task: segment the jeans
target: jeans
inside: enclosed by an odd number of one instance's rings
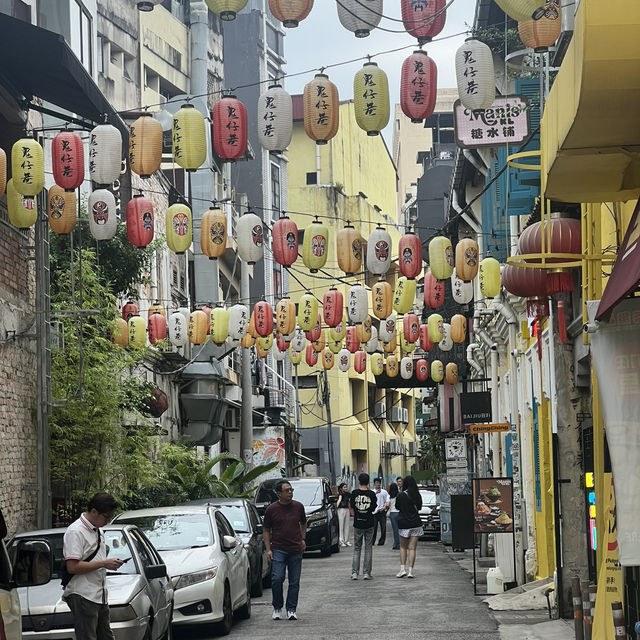
[[[348,508],[337,508],[338,515],[340,532],[340,542],[345,544],[349,541],[351,536],[350,527],[350,513]]]
[[[302,554],[290,553],[281,550],[275,549],[272,552],[272,575],[271,579],[272,601],[273,608],[279,610],[283,608],[283,586],[286,569],[288,576],[288,587],[286,605],[286,611],[295,612],[297,607],[302,563]]]
[[[400,544],[399,537],[399,529],[398,524],[399,512],[390,512],[390,520],[394,538],[393,547],[394,549],[398,549]]]
[[[354,547],[352,561],[352,573],[359,573],[362,544],[364,539],[364,547],[365,549],[363,565],[363,574],[371,574],[372,566],[372,553],[374,526],[367,529],[354,528]]]
[[[387,511],[382,511],[374,514],[375,522],[373,538],[373,544],[375,544],[377,535],[378,527],[380,527],[380,537],[379,544],[384,546],[386,539],[386,523]]]
[[[115,640],[110,627],[109,612],[109,608],[107,604],[101,604],[90,601],[83,597],[77,594],[70,594],[66,597],[66,601],[72,613],[76,638],[84,640]]]

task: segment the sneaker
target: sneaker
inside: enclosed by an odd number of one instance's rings
[[[351,547],[352,545],[352,543],[348,541],[346,542],[346,546]]]
[[[290,620],[297,620],[297,616],[295,611],[288,611],[287,614],[287,619]]]
[[[368,580],[372,579],[371,575],[368,573],[364,573],[363,578],[364,580]]]
[[[410,568],[407,573],[407,578],[415,578],[415,577],[412,572],[412,569]]]
[[[400,571],[396,574],[397,579],[398,578],[402,578],[406,576],[407,576],[407,572],[404,569]]]
[[[358,580],[358,574],[359,573],[353,572],[351,576],[351,579],[354,580]]]
[[[342,547],[346,547],[348,545],[344,542],[340,542],[340,546]]]
[[[274,609],[272,615],[272,619],[275,620],[280,620],[282,619],[281,610],[279,609]]]

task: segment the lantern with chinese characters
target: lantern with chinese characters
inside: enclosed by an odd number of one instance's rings
[[[455,56],[455,64],[458,92],[462,105],[472,111],[489,108],[495,100],[495,81],[493,55],[491,49],[484,43],[474,38],[468,38],[458,49]]]
[[[315,75],[312,81],[305,85],[303,96],[304,126],[307,136],[319,144],[325,144],[336,135],[339,124],[339,99],[337,87],[330,81],[327,75],[321,73]]]
[[[283,266],[291,266],[297,260],[298,254],[298,229],[296,223],[286,216],[284,216],[274,223],[272,230],[272,245],[273,259],[279,264]]]
[[[13,144],[11,158],[13,187],[18,194],[28,197],[33,197],[40,193],[44,186],[44,155],[42,147],[34,138],[23,138]]]
[[[518,22],[518,31],[522,42],[526,47],[533,48],[535,52],[540,53],[547,51],[549,47],[553,46],[560,35],[562,26],[561,7],[559,0],[545,0],[544,5],[544,14],[539,19],[523,21]]]
[[[297,321],[298,325],[304,332],[309,331],[315,326],[318,316],[318,300],[311,293],[307,292],[300,297],[298,304],[298,310]]]
[[[319,339],[320,335],[322,331],[321,316],[322,315],[318,314],[317,321],[310,331],[305,332],[305,336],[309,342],[313,342]]]
[[[137,304],[133,301],[129,301],[122,307],[122,317],[127,321],[132,317],[139,314],[139,309]]]
[[[354,326],[349,326],[347,329],[345,339],[345,348],[351,353],[355,353],[360,347],[360,341],[357,334],[357,328]]]
[[[378,26],[381,20],[383,13],[383,0],[367,0],[365,3],[360,0],[341,0],[337,3],[338,17],[340,22],[344,28],[354,33],[357,38],[363,38],[369,36],[371,30]]]
[[[339,351],[343,348],[343,344],[342,340],[335,340],[330,337],[327,342],[327,345],[330,350],[335,354],[339,353]]]
[[[334,365],[335,359],[335,354],[327,347],[325,347],[322,352],[320,357],[321,359],[323,368],[327,370],[332,369]]]
[[[401,273],[408,279],[415,279],[422,271],[422,245],[419,237],[414,232],[409,232],[401,237],[399,241],[398,252],[398,266]]]
[[[57,185],[53,185],[48,192],[48,214],[49,226],[54,233],[61,234],[69,233],[74,229],[76,224],[77,202],[75,191],[66,191],[61,187]]]
[[[348,223],[338,232],[336,240],[336,247],[337,259],[339,268],[349,276],[360,272],[362,268],[362,238],[360,234],[352,225]]]
[[[158,314],[162,315],[166,317],[166,313],[164,307],[157,300],[149,307],[148,312],[148,316],[146,317],[150,318],[152,314]]]
[[[427,322],[429,339],[434,343],[438,343],[442,340],[443,336],[443,326],[444,322],[442,316],[439,314],[430,314]]]
[[[248,333],[254,338],[256,338],[260,335],[256,332],[255,325],[255,308],[251,313],[248,325],[247,326],[247,333]]]
[[[302,352],[306,345],[307,341],[305,333],[302,329],[298,328],[294,332],[291,342],[291,345],[294,351]]]
[[[303,262],[308,269],[314,274],[325,265],[328,257],[329,239],[329,230],[327,226],[320,222],[317,216],[304,231],[302,254]]]
[[[0,148],[0,197],[5,194],[7,179],[7,159],[6,154],[4,150]]]
[[[314,367],[318,361],[318,354],[313,348],[313,344],[307,344],[305,352],[305,360],[306,364],[310,367]]]
[[[177,254],[182,254],[190,248],[192,241],[192,216],[190,208],[184,204],[177,203],[170,206],[166,212],[166,220],[165,227],[167,244],[170,250]]]
[[[416,347],[416,343],[409,342],[405,339],[404,332],[400,332],[399,334],[400,340],[400,345],[401,353],[404,354],[412,353]]]
[[[318,337],[316,340],[312,341],[312,345],[313,349],[317,352],[322,352],[326,345],[326,338],[325,331],[321,329]]]
[[[500,263],[494,257],[487,257],[480,262],[479,269],[479,281],[481,294],[486,298],[493,298],[500,293],[501,285],[501,280]]]
[[[112,329],[111,334],[111,341],[125,349],[128,345],[128,323],[124,319],[120,317],[116,317],[114,320]]]
[[[372,299],[372,307],[374,315],[381,320],[387,318],[391,313],[393,308],[392,304],[393,300],[393,291],[391,285],[387,282],[382,280],[375,283],[372,287],[371,297]]]
[[[272,350],[272,355],[275,361],[284,361],[287,356],[288,352],[288,344],[287,346],[283,351],[278,348]]]
[[[452,316],[450,326],[451,324],[451,329],[450,334],[451,340],[455,343],[462,343],[465,341],[467,333],[467,321],[466,317],[461,314],[456,314]]]
[[[378,376],[382,374],[384,370],[384,359],[381,353],[373,353],[370,358],[370,367],[373,375]]]
[[[383,275],[388,271],[391,261],[391,236],[383,227],[379,226],[369,235],[367,247],[366,265],[368,270],[374,275]]]
[[[434,382],[439,383],[444,379],[444,367],[443,363],[439,360],[434,360],[431,364],[431,377]]]
[[[341,372],[348,372],[350,367],[351,361],[351,353],[346,349],[341,349],[339,353],[337,354],[338,368]]]
[[[247,4],[248,0],[206,0],[206,4],[212,12],[218,14],[221,20],[226,21],[231,21],[236,19],[236,14],[240,12]]]
[[[212,311],[211,307],[207,306],[208,305],[203,305],[202,307],[202,311],[206,314],[207,322],[207,332],[209,335],[211,328],[211,311]]]
[[[428,324],[421,324],[419,330],[419,343],[420,347],[423,351],[428,352],[434,348],[435,344],[429,337],[429,329]]]
[[[229,323],[228,328],[230,337],[237,340],[241,340],[247,332],[248,323],[250,318],[249,309],[246,305],[236,304],[231,307],[229,311]]]
[[[425,272],[424,283],[424,303],[430,308],[435,310],[443,304],[445,295],[445,290],[444,281],[438,279],[432,274],[430,268]]]
[[[274,83],[268,87],[266,91],[260,95],[258,102],[257,116],[258,130],[258,139],[261,146],[266,150],[277,153],[282,153],[290,145],[293,129],[293,116],[292,99],[289,93],[284,90],[280,84]]]
[[[170,342],[177,347],[182,347],[186,345],[188,341],[188,322],[182,313],[176,311],[169,316],[168,323],[168,334]]]
[[[175,162],[186,171],[195,171],[205,162],[207,153],[206,146],[206,129],[203,115],[192,105],[187,103],[183,105],[173,116],[172,135],[173,154]]]
[[[276,351],[284,352],[288,349],[290,344],[290,340],[285,340],[283,336],[279,333],[276,333],[275,340],[277,348]]]
[[[238,219],[236,227],[236,238],[238,245],[238,254],[241,259],[251,265],[262,259],[264,254],[264,233],[262,220],[253,212],[248,211]]]
[[[165,340],[167,336],[167,322],[165,316],[158,313],[154,313],[149,317],[147,322],[148,334],[150,344],[155,346],[158,340]]]
[[[263,337],[273,333],[273,310],[271,305],[265,301],[259,301],[254,307],[254,312],[255,330],[259,337]]]
[[[330,338],[337,341],[339,340],[343,340],[346,334],[347,324],[347,318],[345,312],[340,323],[334,327],[331,327],[329,331]]]
[[[368,314],[364,321],[360,324],[356,325],[356,334],[360,343],[364,343],[368,342],[371,338],[372,334],[372,319]]]
[[[337,327],[340,323],[343,317],[344,309],[342,293],[336,289],[334,287],[324,294],[322,307],[323,309],[323,319],[325,324],[329,327]]]
[[[544,8],[545,0],[495,0],[496,4],[510,17],[517,21],[524,21],[533,19],[537,19],[544,14]]]
[[[404,316],[403,321],[403,333],[405,341],[409,343],[415,343],[419,338],[419,320],[417,315],[413,313],[409,313]]]
[[[478,272],[478,245],[476,241],[470,238],[463,238],[456,244],[455,259],[455,266],[457,277],[466,282],[472,281],[476,276]]]
[[[364,348],[367,353],[371,354],[379,350],[380,346],[379,344],[378,333],[376,327],[372,325],[371,332],[369,340],[365,343]]]
[[[437,236],[430,241],[429,246],[429,262],[432,275],[439,280],[446,280],[452,276],[454,264],[452,243],[447,237],[441,236]]]
[[[247,332],[243,337],[241,340],[241,346],[244,348],[250,348],[254,346],[256,341],[256,339],[254,336]]]
[[[401,0],[401,13],[404,26],[409,34],[418,39],[419,44],[423,44],[430,41],[440,33],[444,27],[446,19],[446,0]]]
[[[116,202],[113,193],[106,189],[97,189],[90,194],[87,206],[88,210],[89,228],[92,235],[96,240],[107,240],[112,238],[116,235],[117,227]]]
[[[429,376],[429,367],[428,362],[425,358],[421,358],[416,361],[414,366],[416,374],[416,378],[421,382],[427,381]]]
[[[290,298],[283,298],[277,302],[275,310],[276,324],[276,329],[280,334],[285,335],[291,334],[295,330],[296,322],[296,312],[295,305]]]
[[[445,374],[445,382],[452,385],[458,383],[458,369],[457,364],[451,362],[446,365]]]
[[[303,351],[294,351],[292,344],[289,348],[289,358],[291,363],[295,366],[299,365],[301,363],[303,355]]]
[[[366,352],[360,350],[355,353],[354,358],[354,370],[359,374],[363,373],[366,369]]]
[[[395,314],[390,314],[385,320],[381,320],[379,326],[378,335],[379,339],[386,343],[391,341],[395,338],[396,334],[396,318]]]
[[[502,270],[502,283],[506,291],[518,297],[527,298],[527,315],[539,317],[549,315],[549,301],[548,297],[551,293],[548,273],[543,269],[519,267],[507,264]]]
[[[151,113],[144,113],[130,126],[129,137],[129,165],[132,171],[146,179],[159,170],[162,160],[162,146],[163,132],[161,123],[153,117]]]
[[[248,135],[247,112],[243,103],[232,95],[223,98],[214,104],[212,115],[212,134],[215,153],[223,160],[234,161],[243,157],[247,149]]]
[[[153,240],[154,232],[154,211],[152,202],[140,193],[132,198],[128,203],[126,207],[126,224],[127,234],[129,241],[132,245],[140,248],[145,247]]]
[[[132,316],[128,322],[128,342],[130,347],[139,348],[143,348],[146,346],[147,332],[147,328],[144,319],[139,316]]]
[[[53,139],[51,145],[52,165],[55,184],[67,191],[73,191],[79,187],[84,180],[84,150],[81,138],[76,134],[70,131],[65,130],[57,134]]]
[[[414,370],[414,365],[412,357],[408,356],[403,356],[400,362],[400,374],[403,379],[408,380],[412,378]]]
[[[120,131],[111,124],[102,124],[97,126],[91,131],[89,139],[88,163],[91,180],[96,183],[109,186],[119,179],[122,166],[122,137]]]
[[[393,378],[398,376],[399,370],[399,364],[397,356],[393,352],[387,356],[385,363],[385,371],[387,376]]]
[[[456,269],[454,268],[451,278],[451,284],[452,296],[455,302],[459,304],[468,304],[473,298],[473,285],[472,281],[466,282],[460,279],[457,275]]]
[[[229,335],[229,321],[230,315],[229,310],[222,307],[215,307],[210,313],[210,324],[209,331],[213,342],[219,346],[223,344]]]
[[[356,285],[348,289],[347,296],[347,300],[346,304],[347,310],[347,316],[350,323],[357,324],[363,323],[368,314],[368,297],[366,289],[361,285]]]
[[[289,28],[294,28],[298,26],[300,21],[304,20],[309,14],[313,6],[315,0],[269,0],[269,8],[274,17],[278,20],[282,22],[284,27]]]
[[[264,351],[268,352],[272,348],[274,341],[274,336],[272,333],[265,336],[259,337],[256,341],[256,345],[260,347]],[[266,355],[262,357],[266,357]]]
[[[431,116],[435,108],[437,93],[437,65],[422,49],[414,52],[403,62],[401,73],[400,98],[400,105],[403,112],[414,123],[419,123]]]
[[[400,314],[408,313],[413,306],[415,300],[416,290],[416,279],[408,279],[404,276],[401,276],[396,283],[393,300],[393,307],[396,312]]]
[[[188,331],[189,341],[193,344],[203,344],[206,342],[208,335],[208,331],[209,319],[204,311],[199,309],[192,312],[189,318]]]
[[[451,336],[451,327],[450,323],[446,323],[442,322],[442,339],[439,341],[438,346],[440,350],[445,352],[450,351],[453,347],[453,342]]]
[[[390,113],[388,79],[386,73],[374,62],[368,62],[355,74],[353,83],[354,93],[354,109],[356,122],[361,129],[367,132],[367,135],[372,136],[378,135],[388,124]]]
[[[266,338],[258,338],[256,341],[255,348],[257,356],[262,359],[266,358],[269,354],[269,349],[265,348],[265,342]]]
[[[386,353],[393,353],[396,351],[397,347],[397,339],[395,335],[394,335],[392,339],[388,342],[383,343],[383,351]]]
[[[201,220],[200,239],[200,245],[203,254],[214,260],[222,256],[226,248],[227,240],[227,218],[223,211],[217,208],[209,208],[202,216]]]

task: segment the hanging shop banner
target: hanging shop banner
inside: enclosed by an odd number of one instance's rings
[[[454,120],[455,140],[457,145],[462,148],[476,148],[486,146],[495,147],[510,144],[518,144],[524,141],[529,135],[529,116],[530,108],[528,99],[522,95],[497,97],[490,108],[482,110],[473,110],[466,108],[458,99],[454,104]]]
[[[471,424],[469,429],[470,433],[474,434],[487,433],[508,433],[512,426],[508,423],[488,423],[486,424]]]
[[[638,408],[640,404],[640,299],[630,299],[622,302],[613,310],[609,322],[600,322],[598,331],[591,334],[592,356],[598,384],[616,494],[617,516],[617,534],[620,564],[624,566],[640,566],[640,464],[640,430],[638,426]]]
[[[475,478],[473,482],[474,528],[474,533],[513,533],[513,478]]]
[[[468,392],[460,394],[461,416],[461,420],[462,424],[470,424],[486,422],[490,422],[492,417],[491,404],[491,392]]]

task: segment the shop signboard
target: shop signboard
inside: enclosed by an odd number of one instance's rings
[[[467,392],[460,394],[461,420],[462,424],[469,424],[486,422],[490,422],[492,418],[491,403],[491,392]]]
[[[512,477],[496,478],[490,477],[488,478],[475,478],[473,482],[474,528],[474,533],[514,533],[513,507],[513,481]]]

